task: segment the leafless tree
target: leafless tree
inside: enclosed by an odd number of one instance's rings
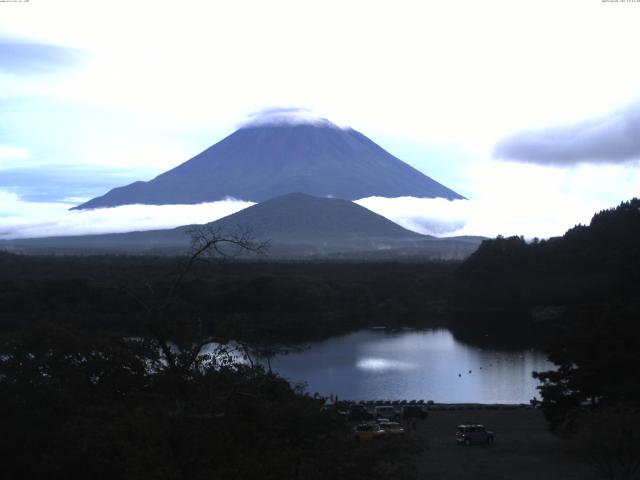
[[[241,380],[228,392],[210,392],[208,404],[209,412],[194,409],[183,395],[191,380],[203,371],[204,362],[214,362],[218,365],[227,362],[229,357],[227,348],[223,345],[212,355],[202,355],[203,347],[216,342],[216,338],[206,334],[200,317],[188,318],[179,325],[180,319],[172,311],[172,306],[177,300],[180,290],[194,270],[196,262],[233,257],[243,254],[265,254],[268,243],[255,241],[250,230],[239,228],[230,233],[209,225],[194,226],[187,232],[192,240],[188,253],[169,274],[161,286],[155,286],[149,281],[145,282],[145,295],[135,295],[131,289],[126,290],[142,308],[141,318],[148,337],[143,341],[150,341],[150,351],[159,352],[159,359],[155,361],[154,369],[169,374],[164,378],[170,382],[175,409],[171,413],[169,436],[169,445],[178,470],[183,478],[190,478],[188,455],[183,446],[183,419],[188,418],[212,417],[214,404],[223,402],[226,416],[234,397],[240,394]]]
[[[205,335],[201,319],[197,318],[188,320],[193,334],[182,343],[170,337],[170,323],[175,320],[167,316],[179,290],[193,270],[197,262],[215,259],[227,259],[243,254],[264,255],[268,247],[268,242],[259,242],[255,240],[250,230],[239,228],[230,233],[208,224],[193,227],[187,232],[191,239],[191,244],[188,254],[169,275],[168,285],[158,291],[149,281],[145,282],[147,294],[145,300],[134,294],[133,296],[143,310],[143,324],[160,349],[166,368],[175,373],[188,374],[192,372],[204,347],[215,342],[215,338],[209,335]]]

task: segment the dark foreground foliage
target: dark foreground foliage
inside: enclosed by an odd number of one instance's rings
[[[583,410],[575,420],[578,426],[577,431],[570,438],[574,451],[599,474],[600,478],[627,480],[632,480],[640,478],[640,412],[624,407],[610,407],[594,410]]]
[[[626,305],[608,304],[603,306],[593,305],[571,310],[562,331],[547,347],[549,359],[557,365],[557,369],[545,372],[535,372],[534,376],[541,381],[540,392],[543,399],[541,406],[552,428],[574,429],[577,417],[584,410],[599,411],[612,407],[627,407],[640,410],[640,303]]]
[[[151,339],[131,339],[90,333],[39,321],[21,332],[6,333],[1,337],[0,378],[0,449],[3,453],[3,476],[14,479],[48,478],[53,479],[85,478],[102,479],[249,479],[412,478],[408,456],[417,450],[411,439],[397,439],[360,445],[354,441],[344,417],[335,411],[321,411],[322,401],[302,394],[284,380],[257,367],[230,364],[222,351],[217,357],[201,355],[189,367],[169,368],[161,359],[159,346]]]

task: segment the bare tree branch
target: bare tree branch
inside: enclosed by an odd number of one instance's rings
[[[249,253],[264,255],[268,247],[268,242],[259,242],[255,241],[251,230],[238,228],[235,232],[227,233],[209,224],[193,226],[188,232],[191,238],[191,244],[189,252],[184,261],[179,264],[169,276],[171,280],[164,294],[158,293],[148,281],[143,282],[150,297],[150,301],[146,302],[127,290],[128,294],[143,308],[145,315],[144,323],[149,332],[157,342],[169,369],[187,374],[191,371],[203,348],[214,341],[213,337],[204,338],[202,322],[200,318],[195,319],[198,340],[186,346],[177,347],[180,351],[176,352],[172,349],[165,324],[165,320],[171,305],[175,301],[179,287],[184,284],[185,279],[193,270],[195,263],[202,258],[216,256],[220,258],[226,258],[235,257],[241,253]]]

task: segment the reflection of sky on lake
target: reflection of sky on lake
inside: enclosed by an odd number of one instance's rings
[[[356,367],[362,370],[378,371],[391,370],[406,370],[418,367],[417,365],[411,363],[392,360],[381,358],[363,358],[357,362]]]
[[[367,330],[313,344],[307,350],[275,358],[272,362],[273,369],[293,382],[306,382],[309,393],[317,392],[323,395],[336,394],[341,398],[357,400],[362,399],[431,399],[437,402],[521,403],[539,395],[535,388],[537,383],[531,376],[532,370],[546,370],[552,367],[542,353],[530,350],[514,352],[487,350],[457,342],[447,330],[386,332]]]

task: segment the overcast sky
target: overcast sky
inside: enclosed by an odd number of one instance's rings
[[[172,226],[215,217],[246,205],[232,202],[188,208],[162,207],[67,213],[67,207],[135,180],[146,180],[181,163],[232,132],[253,113],[269,107],[301,107],[367,135],[396,156],[466,197],[467,201],[363,199],[360,203],[410,228],[427,233],[454,234],[552,236],[589,219],[593,213],[640,194],[640,68],[637,55],[640,38],[640,3],[593,0],[361,2],[251,1],[108,1],[35,0],[0,3],[0,237]]]

